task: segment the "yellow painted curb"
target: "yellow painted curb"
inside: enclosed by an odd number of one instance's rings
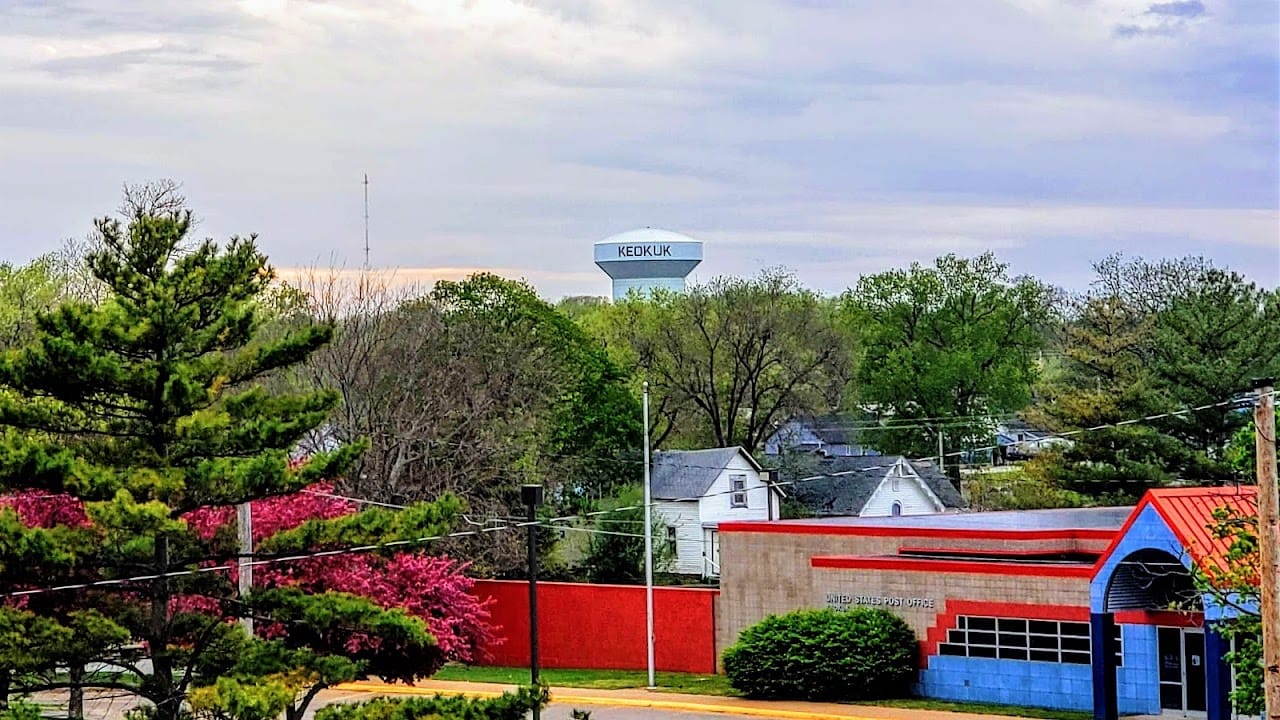
[[[648,708],[772,718],[783,720],[878,720],[857,715],[824,713],[717,704],[710,704],[652,699],[623,698],[552,692],[551,701],[572,702],[593,705]],[[459,695],[481,698],[496,697],[504,693],[495,691],[467,690],[449,690],[407,686],[392,686],[375,683],[344,683],[334,688],[349,691],[409,695]]]

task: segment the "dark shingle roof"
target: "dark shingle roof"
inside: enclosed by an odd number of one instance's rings
[[[916,473],[939,499],[947,509],[967,508],[967,503],[950,479],[932,462],[919,460],[910,462]]]
[[[754,465],[754,460],[738,447],[685,451],[655,451],[651,473],[651,492],[653,498],[666,500],[696,498],[701,497],[737,454],[742,453]]]
[[[860,513],[892,466],[900,460],[902,456],[880,456],[876,457],[833,457],[821,459],[805,476],[851,472],[850,474],[804,481],[790,487],[796,500],[817,515],[856,515]],[[937,470],[935,465],[925,460],[910,463],[916,473],[943,504],[945,509],[965,508],[967,504],[948,478]],[[783,476],[782,482],[793,481],[799,478]]]
[[[857,445],[860,441],[859,434],[856,429],[858,423],[865,422],[864,418],[852,413],[833,414],[812,416],[799,416],[794,419],[797,424],[808,429],[824,443],[830,445]]]

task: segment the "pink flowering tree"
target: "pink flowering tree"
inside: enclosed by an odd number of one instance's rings
[[[484,648],[499,642],[489,621],[488,600],[481,600],[473,594],[474,581],[465,574],[468,565],[418,550],[391,554],[360,552],[258,566],[254,570],[254,588],[294,587],[309,593],[336,591],[366,598],[385,608],[400,608],[424,621],[437,642],[440,665],[447,660],[470,663],[484,658]],[[356,502],[330,496],[332,485],[320,482],[298,494],[255,501],[250,504],[255,547],[270,543],[273,536],[296,529],[308,522],[329,520],[351,515],[359,509]],[[235,531],[235,509],[227,507],[201,509],[184,517],[197,534],[210,542]],[[212,611],[213,606],[200,597],[183,599]],[[229,578],[236,580],[236,564],[229,565]]]

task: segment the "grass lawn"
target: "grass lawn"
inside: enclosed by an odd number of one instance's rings
[[[1091,720],[1092,713],[1075,711],[1063,711],[979,703],[962,703],[920,698],[871,701],[853,704],[873,705],[906,709],[952,711],[1013,716],[1046,720]],[[539,674],[542,680],[552,686],[597,689],[641,688],[647,686],[647,673],[640,671],[570,669],[542,669]],[[655,677],[659,691],[720,696],[741,696],[729,684],[727,677],[720,675],[705,675],[669,672],[658,672]],[[528,667],[485,667],[448,664],[434,675],[432,679],[519,685],[529,681]]]

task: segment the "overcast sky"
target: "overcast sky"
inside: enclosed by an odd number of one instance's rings
[[[1091,262],[1115,251],[1152,257],[1200,253],[1272,287],[1280,283],[1279,3],[1274,0],[907,0],[853,1],[678,0],[179,0],[0,0],[0,257],[21,262],[89,229],[91,220],[117,206],[122,183],[165,177],[181,181],[207,235],[257,232],[276,266],[361,265],[363,172],[369,174],[372,262],[423,279],[481,268],[530,280],[547,296],[608,293],[608,280],[591,263],[593,241],[645,225],[683,232],[707,241],[699,278],[787,266],[812,288],[838,292],[866,273],[946,254],[994,251],[1014,269],[1074,289],[1088,283]]]

